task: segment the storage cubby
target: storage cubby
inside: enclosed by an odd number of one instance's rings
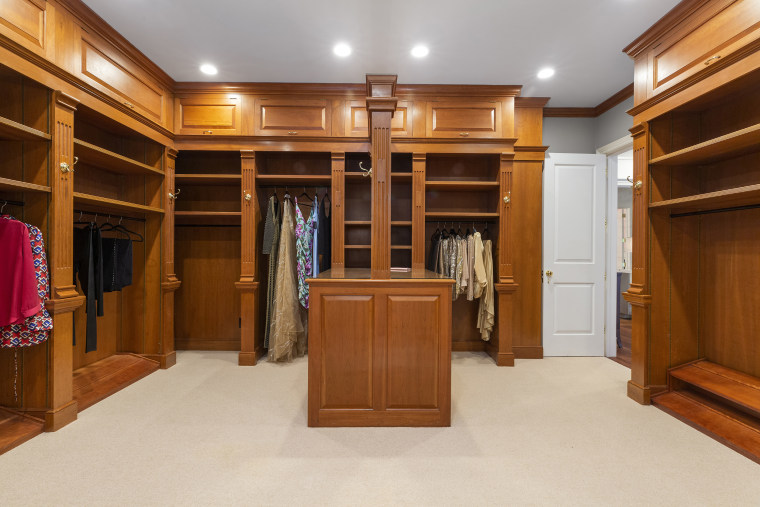
[[[178,225],[194,224],[198,225],[239,224],[241,219],[241,157],[239,152],[181,151],[178,156],[176,163],[175,185],[179,192],[178,198],[175,203],[175,218]]]

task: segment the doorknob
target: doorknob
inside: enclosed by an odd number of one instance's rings
[[[549,270],[546,270],[545,273],[547,277],[552,277],[553,275],[553,271]]]

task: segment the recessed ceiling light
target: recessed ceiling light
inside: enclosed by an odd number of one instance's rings
[[[411,51],[411,55],[417,58],[422,58],[428,55],[429,53],[429,48],[426,46],[422,45],[418,45],[414,47],[413,47]]]
[[[538,72],[537,77],[540,79],[547,79],[551,77],[555,74],[555,70],[553,68],[547,67],[543,68]]]
[[[206,63],[208,64],[202,64],[200,67],[201,72],[202,72],[207,75],[214,75],[218,74],[218,70],[215,65],[210,64]]]
[[[336,56],[342,57],[346,57],[350,55],[352,51],[351,47],[345,43],[339,43],[334,46],[333,51]]]

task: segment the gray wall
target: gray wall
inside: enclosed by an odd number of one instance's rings
[[[549,146],[549,152],[558,153],[595,153],[597,149],[629,134],[628,130],[633,126],[632,117],[625,112],[634,106],[632,97],[596,118],[544,118],[543,129],[543,144]]]

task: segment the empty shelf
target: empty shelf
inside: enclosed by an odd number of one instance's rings
[[[73,195],[75,204],[81,205],[84,204],[88,208],[84,211],[96,211],[106,213],[132,212],[133,213],[165,213],[162,209],[154,207],[117,200],[78,192],[74,192]]]
[[[206,185],[228,185],[240,184],[242,180],[242,176],[238,174],[175,174],[175,180],[177,183]]]
[[[44,186],[6,178],[0,178],[0,190],[4,190],[26,192],[37,192],[50,193],[52,189],[48,186]]]
[[[749,152],[758,150],[758,144],[760,140],[760,123],[750,127],[700,143],[690,147],[650,160],[650,165],[680,165],[712,162],[733,157]]]
[[[50,135],[17,122],[11,120],[4,117],[0,117],[0,139],[5,140],[28,141],[48,141],[52,138]]]
[[[112,172],[134,174],[149,174],[164,175],[163,171],[148,165],[97,146],[78,139],[74,139],[74,151],[76,156],[79,157],[79,162]]]
[[[467,181],[455,181],[426,181],[426,188],[430,189],[453,190],[484,190],[499,189],[499,181],[475,181],[471,180]]]
[[[757,184],[725,190],[668,200],[650,203],[650,209],[667,209],[673,212],[682,212],[705,211],[716,209],[735,207],[756,204],[760,203],[760,184]]]

